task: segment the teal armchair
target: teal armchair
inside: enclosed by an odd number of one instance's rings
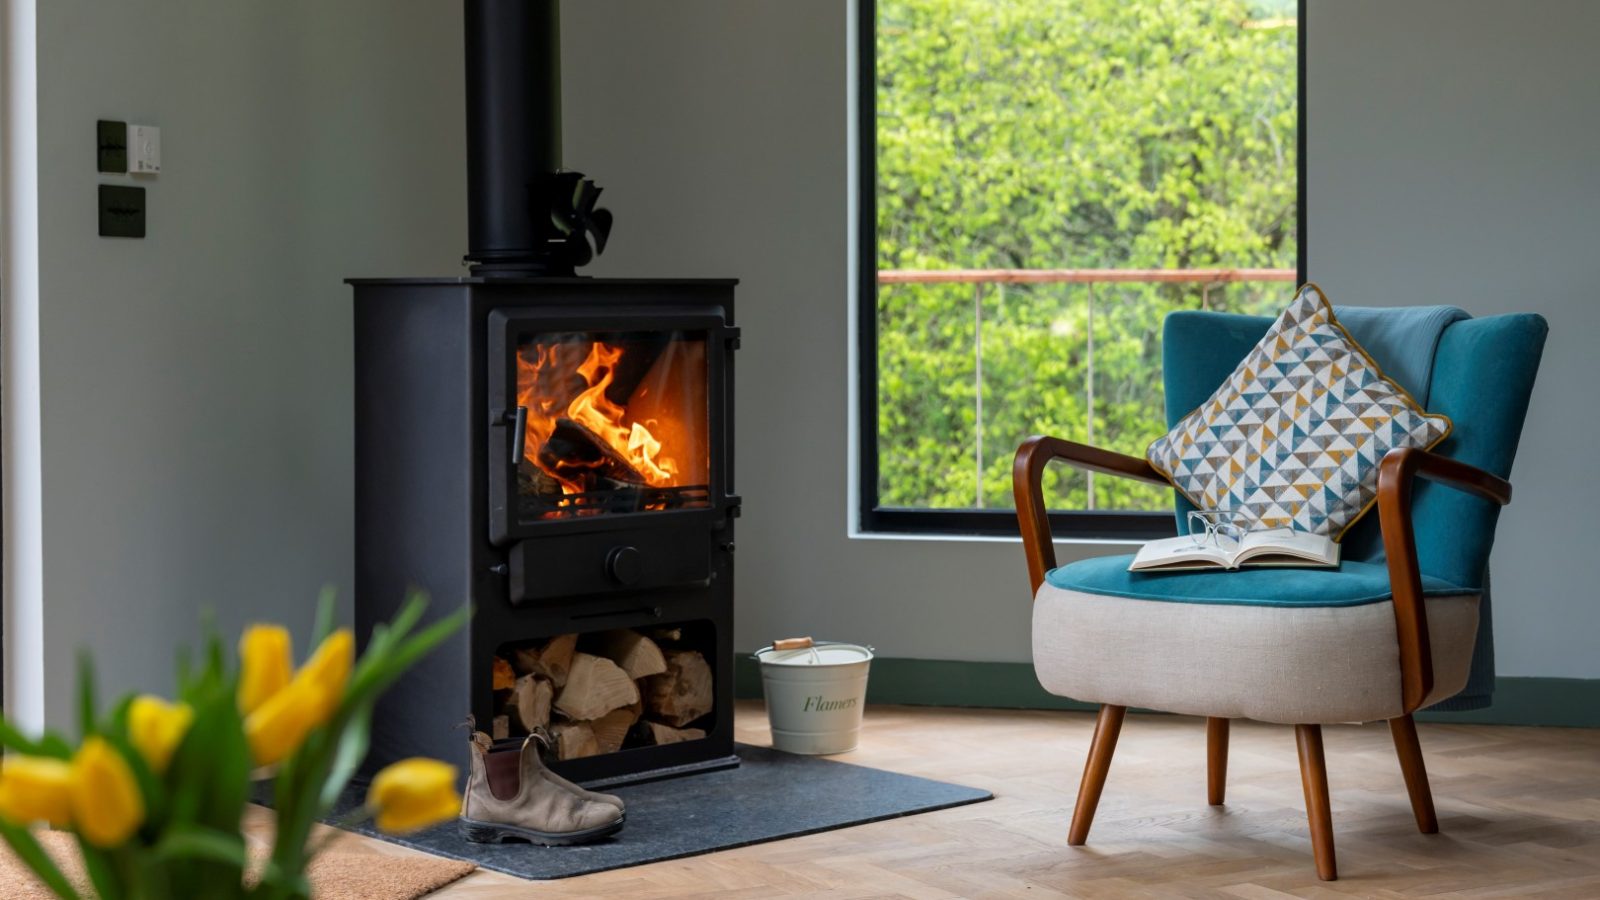
[[[1035,672],[1046,690],[1101,707],[1067,839],[1072,846],[1085,843],[1128,706],[1206,717],[1209,802],[1224,803],[1229,720],[1238,717],[1295,726],[1317,872],[1326,881],[1337,876],[1320,726],[1326,723],[1388,721],[1418,828],[1432,834],[1438,825],[1412,713],[1458,696],[1472,679],[1493,679],[1486,624],[1486,568],[1501,505],[1511,500],[1509,476],[1548,329],[1537,314],[1472,318],[1452,307],[1338,309],[1339,318],[1386,371],[1430,411],[1451,417],[1453,433],[1432,451],[1396,450],[1380,465],[1377,506],[1345,535],[1339,569],[1265,569],[1152,575],[1127,572],[1130,555],[1099,557],[1057,567],[1040,477],[1050,461],[1162,485],[1169,483],[1146,460],[1051,437],[1032,437],[1017,450],[1014,489],[1034,601],[1032,637]],[[1203,402],[1268,330],[1270,318],[1182,311],[1167,317],[1164,336],[1164,378],[1169,426]],[[1179,529],[1186,528],[1187,500],[1174,492]]]

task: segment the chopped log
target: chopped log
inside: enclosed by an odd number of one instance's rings
[[[694,740],[705,739],[706,733],[703,729],[695,728],[675,728],[661,723],[646,720],[642,724],[645,728],[651,743],[655,745],[661,745]]]
[[[518,678],[506,709],[521,728],[530,733],[539,728],[548,726],[554,691],[552,684],[549,680],[530,674]]]
[[[644,485],[646,481],[625,457],[585,426],[571,419],[557,418],[552,434],[538,451],[538,459],[543,468],[568,481],[578,484],[588,484],[598,477],[632,485]]]
[[[493,663],[492,686],[493,690],[508,690],[514,687],[516,676],[510,663],[502,657],[494,656]]]
[[[491,735],[493,740],[503,740],[510,737],[510,728],[509,717],[505,715],[498,715],[492,718],[491,727]]]
[[[556,744],[556,755],[559,760],[566,760],[595,755],[601,752],[594,733],[590,725],[585,722],[563,722],[552,727],[551,732]]]
[[[663,628],[651,628],[650,636],[655,640],[659,642],[676,642],[682,639],[682,629],[677,627],[671,628]]]
[[[636,680],[661,673],[666,671],[666,659],[658,645],[646,636],[630,629],[619,629],[598,635],[597,652],[617,663],[629,677]]]
[[[598,745],[600,754],[617,752],[622,746],[630,729],[639,718],[642,712],[642,705],[637,703],[616,709],[596,719],[589,723]]]
[[[682,727],[710,712],[714,704],[714,686],[712,672],[703,655],[695,651],[676,651],[667,655],[667,672],[651,677],[643,681],[644,704],[651,717],[676,727]]]
[[[568,678],[555,700],[555,707],[569,717],[578,720],[591,720],[596,719],[620,707],[628,706],[640,700],[639,690],[634,681],[610,659],[581,652],[574,655]]]
[[[540,652],[541,665],[557,687],[566,683],[574,657],[577,639],[577,634],[559,635],[547,642]]]
[[[577,642],[577,634],[565,634],[551,638],[538,648],[521,648],[516,651],[517,669],[523,674],[533,674],[547,678],[557,687],[563,686],[567,680]]]
[[[557,479],[541,470],[531,461],[525,458],[518,463],[518,494],[525,496],[531,495],[548,505],[556,505],[565,495],[561,484]]]

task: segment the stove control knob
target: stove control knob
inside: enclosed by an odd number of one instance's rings
[[[632,585],[638,582],[642,573],[642,555],[634,546],[619,546],[611,549],[607,556],[605,566],[607,574],[616,582],[623,585]]]

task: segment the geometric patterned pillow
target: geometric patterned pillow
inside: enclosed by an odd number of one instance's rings
[[[1336,320],[1330,302],[1314,284],[1307,284],[1215,394],[1148,447],[1147,460],[1198,508],[1232,511],[1259,527],[1288,527],[1338,538],[1375,503],[1379,462],[1389,450],[1403,447],[1432,448],[1451,432],[1448,417],[1428,413],[1398,385],[1382,375],[1377,365]]]

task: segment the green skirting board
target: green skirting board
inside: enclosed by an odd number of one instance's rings
[[[978,708],[1093,710],[1096,706],[1048,694],[1038,683],[1030,663],[972,662],[878,657],[871,665],[867,703]],[[1504,676],[1497,678],[1493,704],[1485,709],[1459,712],[1427,711],[1417,714],[1418,721],[1433,722],[1600,728],[1600,679],[1580,679]],[[746,653],[736,657],[735,692],[740,699],[761,699],[762,693],[758,664]]]

